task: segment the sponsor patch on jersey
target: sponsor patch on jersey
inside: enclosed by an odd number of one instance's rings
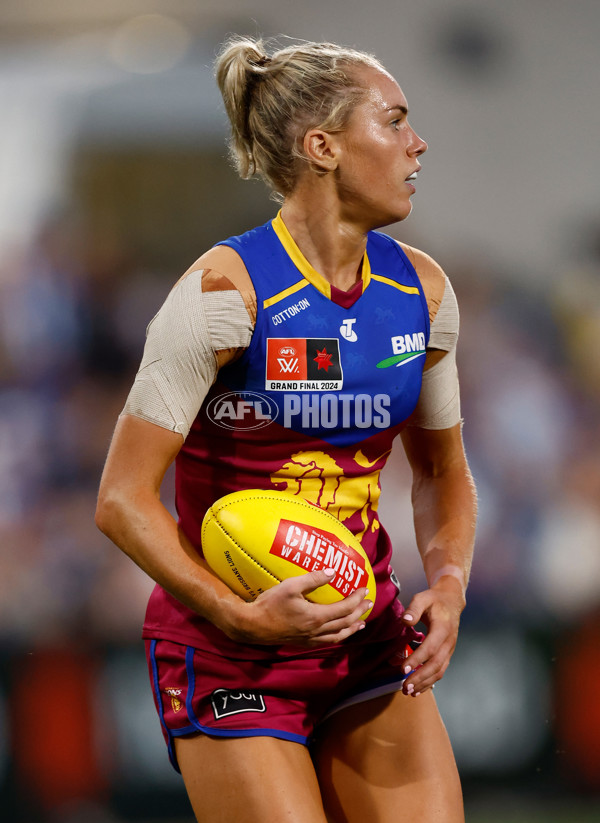
[[[413,360],[426,354],[426,347],[425,334],[422,332],[411,334],[407,334],[395,336],[391,338],[391,344],[393,355],[383,360],[376,364],[376,368],[388,368],[392,366],[402,366]]]
[[[266,708],[264,698],[262,694],[253,690],[236,690],[223,688],[219,688],[211,694],[211,702],[215,719],[218,720],[233,715],[249,712],[265,712]]]
[[[272,315],[271,321],[274,325],[278,325],[286,321],[300,312],[310,307],[309,299],[303,298],[295,303],[290,305],[277,314]]]
[[[271,391],[337,391],[343,387],[343,377],[338,338],[267,338],[266,378],[265,388]]]
[[[340,328],[340,333],[347,341],[351,342],[355,342],[359,339],[356,330],[354,329],[354,325],[357,321],[357,318],[349,318],[344,320]]]

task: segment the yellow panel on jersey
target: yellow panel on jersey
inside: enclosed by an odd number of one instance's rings
[[[280,211],[272,222],[273,229],[291,260],[301,273],[305,279],[329,299],[331,299],[331,287],[329,282],[318,272],[312,266],[304,256],[292,237],[284,223]],[[369,283],[371,278],[371,269],[367,253],[365,252],[362,265],[363,294]]]
[[[380,275],[371,274],[372,279],[373,279],[391,286],[405,293],[419,295],[419,289],[416,287],[411,287],[405,286],[395,281]]]
[[[267,308],[277,303],[298,291],[310,285],[309,280],[303,279],[271,297],[263,301],[263,308]]]

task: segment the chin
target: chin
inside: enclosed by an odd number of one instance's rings
[[[409,217],[413,209],[412,202],[409,201],[403,206],[401,216],[397,217],[397,221],[402,221]]]
[[[382,215],[375,228],[379,228],[405,220],[412,213],[412,205],[410,202],[390,212],[386,215]]]

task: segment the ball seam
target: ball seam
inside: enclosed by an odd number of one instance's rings
[[[283,582],[283,579],[279,578],[250,555],[245,549],[224,527],[215,517],[214,521],[221,530],[240,550],[248,559],[279,583]],[[201,541],[203,544],[204,533],[206,526],[204,526],[201,533]]]
[[[360,545],[362,550],[365,551],[357,537],[348,527],[344,525],[342,521],[325,509],[310,503],[304,498],[296,499],[295,496],[290,495],[285,497],[285,501],[303,507],[305,504],[316,509],[327,517],[331,519],[337,524],[346,529]],[[279,501],[283,500],[272,491],[265,490],[265,494],[244,498],[244,501],[259,500],[269,499],[268,495],[271,495],[270,499]],[[232,500],[220,505],[216,511],[220,511],[232,505],[238,504],[240,500]],[[211,507],[212,510],[215,506],[214,502]]]

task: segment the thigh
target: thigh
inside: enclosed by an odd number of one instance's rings
[[[297,743],[265,736],[238,738],[216,738],[201,734],[195,736],[175,739],[178,762],[197,821],[208,823],[280,823],[287,820],[297,823],[327,823],[313,765],[307,748]]]
[[[380,823],[396,823],[400,819],[426,821],[430,823],[463,823],[464,819],[460,782],[449,740],[431,691],[416,698],[398,692],[347,708],[330,718],[323,726],[313,752],[313,758],[328,819],[337,823],[362,823],[366,820],[376,820]]]

